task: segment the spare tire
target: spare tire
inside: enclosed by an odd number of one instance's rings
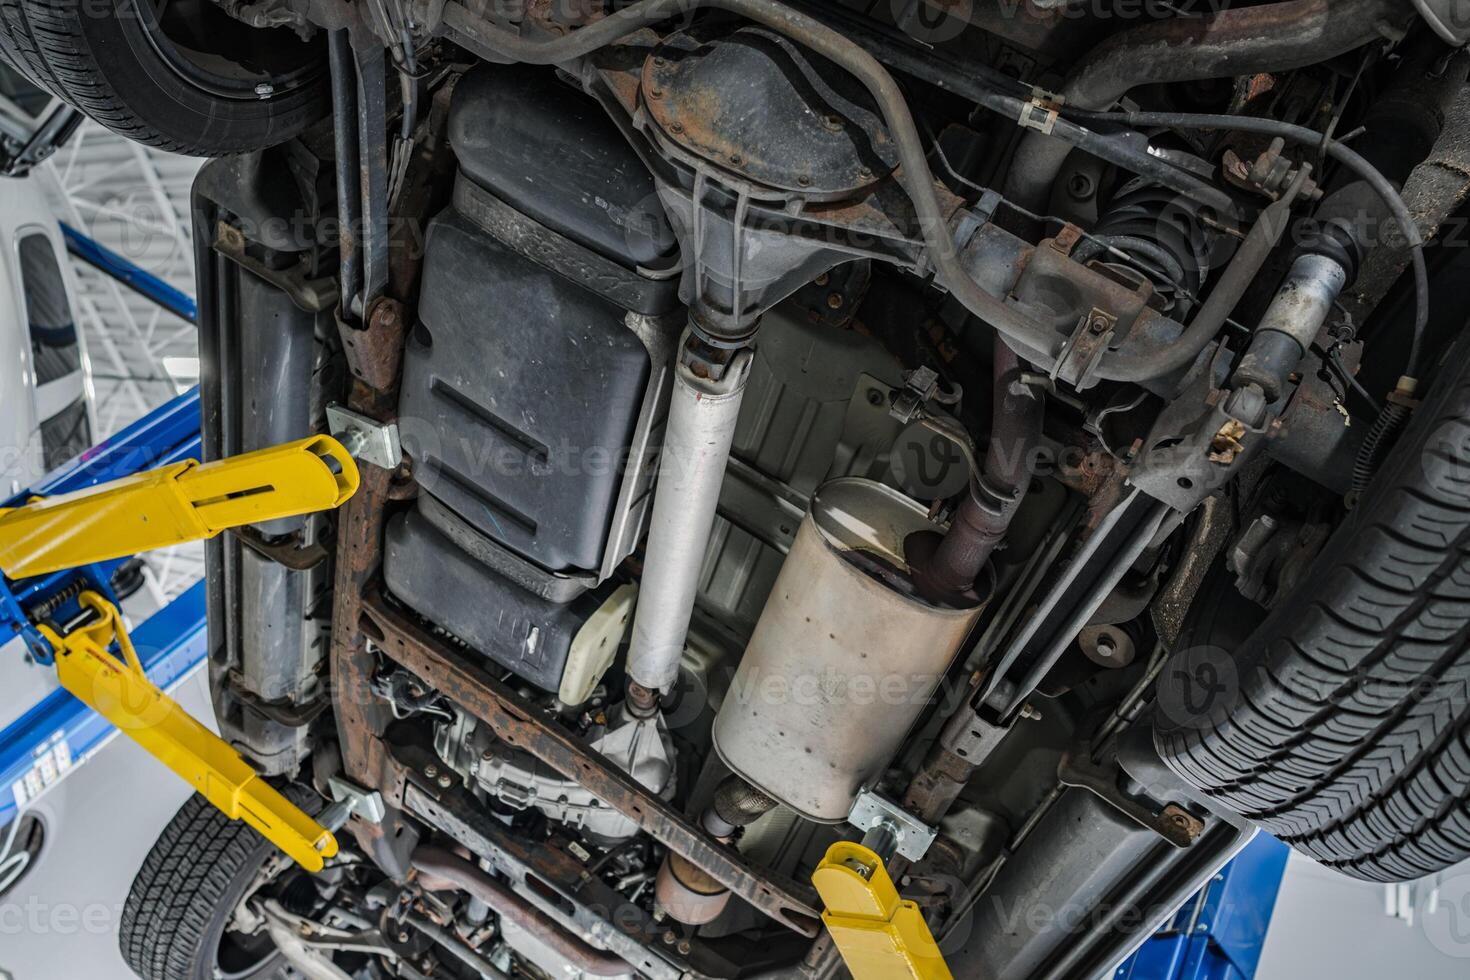
[[[1461,343],[1357,508],[1333,536],[1299,589],[1284,599],[1240,647],[1228,652],[1195,647],[1179,650],[1161,677],[1154,729],[1156,746],[1170,767],[1224,807],[1245,816],[1321,863],[1358,878],[1387,882],[1407,881],[1439,871],[1470,857],[1470,343]]]
[[[330,113],[330,89],[324,36],[306,41],[287,28],[256,29],[230,17],[212,0],[0,0],[0,56],[38,85],[120,135],[167,150],[201,156],[217,156],[263,149],[288,140]]]

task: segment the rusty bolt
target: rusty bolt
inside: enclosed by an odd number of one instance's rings
[[[425,776],[431,779],[435,778],[438,775],[439,771],[437,766],[433,764],[425,765],[424,772]]]
[[[400,931],[397,936],[397,938],[400,943],[404,943],[408,942],[409,938],[409,934],[405,931]]]
[[[827,304],[830,309],[837,310],[842,309],[845,304],[843,296],[840,293],[834,292],[827,297]]]
[[[830,281],[830,274],[824,272],[815,279],[814,282],[817,286],[826,286]]]
[[[650,97],[655,100],[663,98],[664,93],[662,89],[654,86],[649,93]]]
[[[382,298],[373,304],[369,313],[368,322],[369,329],[389,333],[393,333],[403,330],[405,310],[400,302],[387,298]]]
[[[677,937],[673,930],[666,930],[662,936],[662,940],[665,945],[673,946],[677,942]]]
[[[803,187],[810,187],[813,181],[812,178],[808,175],[803,174],[798,177],[798,184]]]
[[[743,158],[741,154],[737,153],[732,153],[729,157],[730,164],[739,165],[743,163]]]
[[[686,956],[690,954],[692,950],[692,944],[687,940],[680,940],[677,945],[677,949],[680,954]]]
[[[440,776],[437,782],[440,787],[446,789],[451,787],[453,783],[453,778],[447,773]]]
[[[828,129],[834,131],[840,131],[842,128],[842,122],[841,118],[835,115],[826,115],[823,120],[823,125]]]
[[[684,129],[683,124],[677,121],[673,121],[670,125],[671,131],[677,134],[679,133],[683,133]]]

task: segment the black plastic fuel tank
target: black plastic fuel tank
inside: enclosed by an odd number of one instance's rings
[[[461,170],[453,206],[433,222],[428,238],[420,316],[407,348],[401,409],[405,439],[422,486],[475,528],[551,572],[599,569],[652,372],[648,345],[630,326],[630,318],[664,315],[677,307],[675,279],[644,271],[672,263],[677,244],[654,194],[651,176],[600,105],[546,69],[483,65],[466,76],[456,89],[450,127]]]
[[[683,320],[677,300],[677,245],[646,169],[601,106],[547,69],[483,65],[470,72],[456,87],[449,128],[460,169],[451,206],[430,224],[419,313],[407,347],[400,407],[400,429],[423,493],[414,511],[396,518],[390,528],[384,568],[389,588],[402,601],[485,656],[545,690],[557,690],[575,635],[617,584],[601,581],[633,547],[651,496],[653,455],[659,444],[675,340]]]

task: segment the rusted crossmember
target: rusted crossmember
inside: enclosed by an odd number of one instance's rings
[[[371,625],[364,630],[386,655],[490,727],[500,739],[525,751],[568,778],[573,779],[667,847],[699,867],[733,893],[769,917],[804,936],[815,936],[820,928],[820,914],[813,906],[814,897],[798,885],[757,868],[732,849],[718,844],[683,815],[594,752],[562,726],[537,714],[512,690],[468,658],[465,653],[444,642],[386,602],[376,583],[366,588],[360,609]]]

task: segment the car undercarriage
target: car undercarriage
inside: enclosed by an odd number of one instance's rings
[[[204,167],[193,196],[206,458],[219,460],[328,432],[357,457],[362,486],[341,510],[250,525],[209,542],[210,678],[221,734],[261,772],[335,817],[343,851],[314,877],[272,857],[234,891],[204,959],[233,976],[288,964],[308,978],[421,977],[1089,977],[1107,973],[1263,827],[1324,864],[1368,880],[1407,881],[1470,857],[1465,670],[1467,486],[1463,207],[1470,190],[1469,33],[1450,2],[1286,0],[1254,4],[739,0],[484,2],[476,0],[217,0],[217,15],[312,54],[288,76],[330,109]],[[889,877],[943,957],[910,975],[903,950],[874,951],[822,885],[834,853],[864,881]],[[146,980],[185,977],[139,953],[129,960]]]

